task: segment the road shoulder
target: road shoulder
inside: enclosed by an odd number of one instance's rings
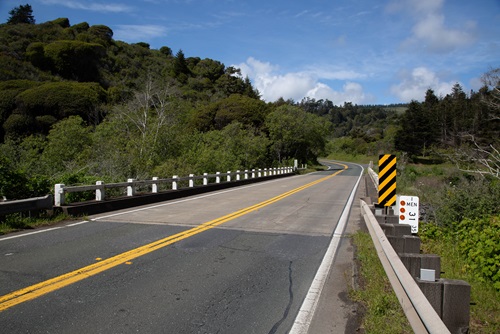
[[[349,299],[349,291],[355,287],[357,276],[357,272],[355,258],[355,248],[352,242],[351,236],[359,230],[364,228],[364,224],[361,219],[359,199],[365,196],[366,192],[365,179],[360,182],[351,210],[348,223],[344,232],[343,237],[334,262],[329,273],[308,333],[320,334],[343,333],[352,333],[359,332],[360,324],[362,317],[362,308],[359,304]]]

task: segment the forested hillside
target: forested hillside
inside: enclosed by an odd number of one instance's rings
[[[47,193],[55,182],[73,184],[102,179],[108,181],[178,174],[247,169],[288,163],[293,157],[303,162],[314,162],[319,154],[323,153],[329,128],[326,120],[291,104],[277,105],[262,101],[248,79],[241,76],[238,69],[226,66],[217,60],[185,56],[181,49],[174,53],[167,45],[155,51],[145,43],[129,44],[113,40],[113,31],[105,25],[90,26],[87,22],[72,24],[65,17],[36,25],[30,5],[17,7],[8,22],[0,26],[0,144],[2,176],[0,184],[0,194],[9,198],[29,197]]]
[[[113,31],[105,25],[90,25],[85,22],[71,23],[67,18],[58,18],[48,22],[36,23],[30,5],[14,8],[8,21],[0,26],[0,194],[10,199],[42,195],[50,192],[54,183],[77,184],[103,180],[107,182],[136,178],[163,177],[196,173],[277,166],[298,158],[300,163],[315,163],[317,158],[339,150],[352,154],[375,155],[396,150],[407,152],[411,157],[460,146],[467,141],[463,136],[468,133],[498,148],[498,123],[488,121],[491,113],[484,100],[493,96],[498,81],[477,93],[465,94],[458,85],[447,97],[436,97],[430,91],[424,103],[413,102],[409,105],[377,106],[358,106],[346,101],[343,106],[333,105],[331,101],[306,99],[299,102],[281,99],[274,102],[263,101],[249,79],[241,76],[239,69],[223,64],[217,60],[188,57],[180,49],[174,53],[167,45],[155,51],[146,43],[129,44],[113,39]]]

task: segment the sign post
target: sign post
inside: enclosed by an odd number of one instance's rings
[[[418,233],[419,213],[419,198],[415,196],[398,196],[398,204],[399,224],[409,224],[411,227],[411,233]]]

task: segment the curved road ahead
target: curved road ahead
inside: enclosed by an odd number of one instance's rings
[[[317,271],[331,242],[341,214],[362,170],[360,166],[332,164],[331,170],[280,179],[128,210],[93,216],[87,221],[0,237],[0,329],[4,333],[286,333],[291,330]]]

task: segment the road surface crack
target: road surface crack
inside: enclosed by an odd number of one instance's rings
[[[292,266],[293,262],[291,261],[290,260],[288,269],[289,275],[289,300],[288,304],[285,309],[283,316],[278,322],[276,322],[269,332],[269,334],[275,334],[279,327],[287,317],[289,313],[291,306],[293,302],[293,291],[292,286],[293,288],[292,270]]]

